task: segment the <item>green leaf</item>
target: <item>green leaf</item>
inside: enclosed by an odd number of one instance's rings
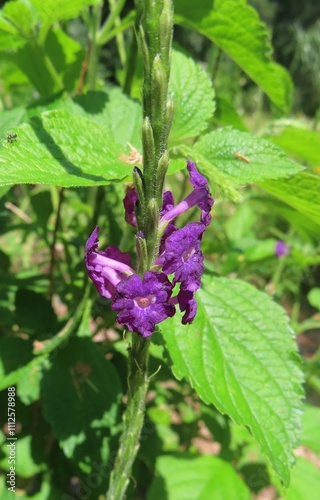
[[[28,340],[17,337],[10,337],[8,336],[0,338],[0,390],[16,383],[19,378],[20,374],[24,368],[32,359],[32,343]]]
[[[109,86],[103,91],[90,91],[86,94],[74,97],[74,102],[79,105],[91,116],[93,120],[107,128],[115,142],[123,146],[123,153],[128,141],[141,152],[141,137],[142,115],[142,109],[140,103],[126,96],[119,87],[113,87]]]
[[[193,325],[182,326],[177,315],[164,324],[163,335],[171,361],[173,372],[178,379],[187,378],[200,397],[207,403],[213,403],[221,413],[226,413],[239,425],[247,426],[259,444],[262,451],[270,461],[275,471],[286,485],[289,481],[289,468],[294,462],[292,448],[297,445],[300,432],[302,386],[302,374],[298,365],[297,349],[288,320],[282,308],[272,301],[270,297],[244,282],[206,275],[203,280],[203,287],[197,294],[198,312]]]
[[[43,184],[51,184],[65,187],[76,186],[83,186],[104,185],[116,180],[121,180],[131,173],[131,166],[122,163],[119,159],[121,149],[108,134],[107,130],[90,120],[81,116],[73,116],[62,110],[54,110],[43,114],[40,118],[34,117],[29,124],[24,124],[18,127],[14,131],[17,135],[17,139],[11,143],[4,142],[2,149],[0,146],[0,185],[7,185],[20,183]]]
[[[103,441],[108,435],[108,430],[115,426],[120,394],[120,384],[116,370],[110,362],[105,359],[91,339],[82,337],[83,338],[70,338],[67,346],[59,352],[50,369],[43,374],[41,385],[41,391],[44,416],[51,425],[54,433],[67,456],[73,458],[85,472],[91,472],[91,462],[101,463],[101,452]]]
[[[314,452],[320,455],[320,429],[319,425],[320,417],[320,408],[311,406],[306,404],[304,408],[304,413],[302,419],[302,423],[303,425],[302,430],[301,443],[305,446],[310,449]]]
[[[66,20],[75,18],[79,16],[83,8],[89,5],[93,5],[97,3],[97,0],[44,0],[31,0],[32,4],[36,10],[42,22],[47,25],[50,25],[60,20]]]
[[[214,101],[214,91],[210,80],[205,71],[190,58],[177,51],[173,51],[169,93],[173,93],[175,110],[173,122],[169,140],[171,146],[178,144],[187,138],[197,136],[208,127],[208,120],[213,116],[215,108]]]
[[[33,476],[41,471],[46,470],[47,466],[45,460],[44,451],[38,449],[36,454],[34,448],[33,437],[29,435],[22,436],[24,437],[19,436],[15,444],[15,456],[20,458],[16,460],[15,469],[16,474],[24,478],[28,478]],[[7,441],[0,451],[6,455],[0,461],[0,465],[7,470],[9,469],[9,453],[8,443]],[[40,456],[38,455],[40,450]]]
[[[290,110],[293,89],[291,80],[286,70],[271,60],[271,51],[270,36],[264,24],[260,21],[256,12],[251,6],[247,6],[246,0],[201,0],[201,2],[186,2],[182,0],[174,0],[176,23],[188,28],[196,30],[214,42],[219,48],[230,56],[268,96],[273,103],[284,111]]]
[[[318,467],[303,457],[297,457],[296,462],[297,462],[292,472],[292,476],[290,484],[285,493],[285,500],[318,500],[320,488],[320,472]]]
[[[37,13],[30,3],[22,0],[18,0],[12,1],[6,3],[3,8],[0,17],[0,29],[15,34],[17,39],[21,39],[23,44],[25,40],[34,36],[35,34],[37,24],[39,20]]]
[[[156,476],[148,492],[147,500],[161,500],[165,499],[176,500],[208,500],[208,498],[229,500],[234,499],[249,500],[251,497],[250,492],[243,482],[235,472],[231,465],[216,457],[210,456],[205,456],[194,458],[178,458],[171,456],[162,456],[157,459],[156,466]]]
[[[28,120],[28,114],[26,108],[22,107],[17,107],[8,111],[4,111],[0,112],[0,135],[1,139],[6,139],[7,134],[11,132],[11,128],[16,126]]]
[[[280,146],[283,150],[301,160],[305,160],[312,165],[320,166],[320,153],[319,148],[320,140],[320,136],[319,132],[290,126],[283,129],[279,135],[269,136],[268,139],[274,143]]]
[[[310,174],[306,172],[302,172],[286,180],[268,181],[259,182],[259,185],[269,193],[276,197],[305,215],[318,224],[320,224],[319,208],[320,204],[320,177]]]
[[[276,179],[289,176],[300,171],[303,167],[288,158],[286,154],[278,147],[266,140],[255,137],[249,133],[244,132],[227,127],[223,129],[219,129],[201,137],[194,147],[194,157],[199,166],[204,168],[205,174],[214,179],[216,170],[230,179],[234,185],[249,183],[253,183],[265,179]]]
[[[213,118],[213,122],[225,126],[233,126],[231,127],[244,131],[248,130],[244,124],[242,119],[235,108],[229,100],[221,96],[216,96],[216,105],[217,109]]]

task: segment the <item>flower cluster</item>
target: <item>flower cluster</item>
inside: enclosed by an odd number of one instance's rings
[[[198,172],[194,163],[188,160],[187,165],[193,190],[184,200],[175,206],[171,191],[164,192],[159,224],[159,255],[150,269],[141,278],[131,266],[130,254],[122,252],[115,247],[108,247],[104,252],[98,250],[98,238],[99,228],[97,227],[87,241],[85,259],[89,275],[101,296],[112,299],[112,310],[119,311],[117,319],[120,324],[144,337],[150,336],[154,331],[156,325],[175,314],[177,304],[184,314],[182,318],[182,324],[191,323],[196,315],[197,305],[194,295],[199,288],[204,267],[200,245],[203,234],[211,219],[210,212],[214,202],[210,193],[206,179]],[[135,207],[138,200],[137,192],[132,188],[124,198],[125,218],[128,223],[136,227]],[[195,206],[199,207],[201,211],[200,221],[188,223],[180,229],[176,227],[174,221],[178,215]],[[172,296],[173,290],[178,283],[180,288],[176,296]],[[139,237],[144,237],[140,230]]]

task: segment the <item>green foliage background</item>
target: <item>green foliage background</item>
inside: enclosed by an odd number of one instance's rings
[[[171,159],[167,184],[179,201],[190,191],[184,165],[190,157],[207,178],[215,198],[212,223],[202,243],[207,265],[202,288],[197,295],[199,310],[194,324],[182,327],[179,315],[165,322],[152,338],[150,372],[158,372],[152,379],[140,449],[127,498],[169,499],[252,498],[268,486],[276,498],[312,500],[319,488],[319,407],[320,378],[318,341],[320,305],[319,294],[319,129],[317,120],[319,105],[316,87],[314,52],[320,39],[315,13],[302,19],[285,58],[288,36],[303,14],[288,6],[255,0],[254,8],[244,0],[201,0],[197,3],[174,0],[175,26],[170,92],[174,95],[175,115],[169,141]],[[17,483],[18,497],[35,499],[104,498],[117,447],[126,390],[127,343],[107,300],[100,298],[87,281],[83,260],[85,241],[97,222],[101,228],[101,248],[111,244],[134,253],[133,232],[124,222],[122,200],[131,177],[132,163],[123,159],[134,148],[141,153],[141,94],[142,70],[133,28],[138,15],[132,2],[10,0],[0,10],[0,335],[1,430],[0,444],[1,498],[9,498],[6,482],[8,467],[7,428],[7,387],[16,387]],[[303,56],[306,43],[312,47],[303,67],[291,59],[299,46]],[[275,244],[285,240],[291,252],[281,259],[275,256]],[[302,380],[306,381],[307,403],[303,403]],[[304,362],[299,358],[294,331],[299,334],[298,342]],[[296,465],[292,449],[300,445]],[[263,19],[273,28],[273,37]]]

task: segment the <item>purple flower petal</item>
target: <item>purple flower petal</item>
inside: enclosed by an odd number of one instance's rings
[[[134,272],[131,266],[131,259],[129,253],[122,253],[117,247],[111,246],[107,248],[105,252],[96,250],[98,249],[98,241],[99,227],[97,226],[89,238],[86,244],[85,262],[88,272],[89,277],[93,282],[100,295],[106,298],[113,298],[116,294],[116,286],[118,282]]]
[[[194,297],[194,293],[187,290],[183,290],[181,287],[178,295],[178,299],[179,305],[181,312],[185,311],[185,313],[183,317],[182,318],[182,324],[192,323],[196,315],[197,309],[197,303]]]
[[[125,218],[126,222],[136,228],[137,224],[135,213],[135,207],[136,203],[138,200],[138,196],[136,191],[135,188],[131,188],[126,194],[126,195],[123,201],[124,206],[125,210]]]
[[[168,223],[187,210],[197,205],[198,205],[201,210],[201,223],[208,227],[211,220],[210,212],[214,203],[213,199],[208,186],[207,180],[198,172],[194,163],[188,160],[187,166],[190,176],[190,180],[194,190],[180,203],[167,211],[163,214],[161,214],[160,225]]]
[[[118,322],[125,325],[131,331],[133,331],[144,337],[148,337],[154,332],[155,326],[167,318],[175,315],[175,308],[169,301],[172,291],[172,286],[165,274],[149,271],[144,274],[143,280],[137,273],[118,283],[117,288],[118,294],[112,302],[112,310],[120,311],[117,317]]]
[[[165,251],[163,255],[164,264],[163,265],[163,272],[167,274],[175,273],[173,283],[182,282],[184,289],[194,292],[200,287],[201,281],[201,276],[204,269],[203,261],[204,259],[200,249],[200,242],[205,228],[204,224],[193,222],[188,224],[184,227],[173,232],[165,241]]]

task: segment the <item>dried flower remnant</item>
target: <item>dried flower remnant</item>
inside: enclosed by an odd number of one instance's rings
[[[129,156],[122,154],[120,155],[119,159],[125,163],[131,165],[138,165],[142,166],[143,162],[143,158],[141,154],[137,149],[128,142],[128,147],[129,145],[130,151]]]

